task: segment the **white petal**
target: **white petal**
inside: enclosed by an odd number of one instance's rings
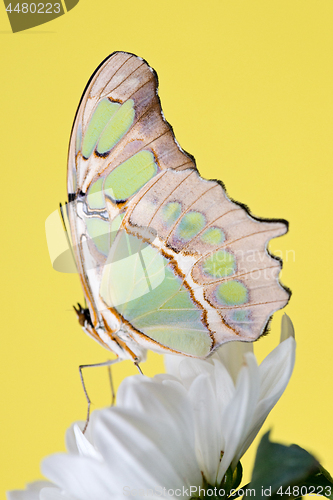
[[[281,332],[280,343],[287,339],[287,338],[291,337],[295,338],[295,334],[293,324],[291,320],[287,314],[284,314],[281,321]]]
[[[197,376],[203,373],[208,373],[212,375],[214,371],[213,366],[212,358],[205,360],[184,358],[177,356],[166,355],[165,358],[165,362],[167,369],[168,373],[169,373],[180,380],[184,386],[184,387],[188,389]]]
[[[235,384],[240,370],[241,370],[243,363],[243,358],[245,354],[249,352],[253,353],[253,342],[245,342],[233,341],[222,345],[214,355],[213,358],[215,357],[221,361],[224,365],[233,379]]]
[[[85,422],[81,421],[73,423],[67,430],[65,436],[65,440],[67,451],[72,454],[79,454],[79,451],[77,446],[76,437],[74,431],[74,427],[77,426],[82,432],[85,426]],[[86,432],[85,435],[86,439],[89,434],[89,432]]]
[[[261,388],[260,399],[263,399],[275,394],[276,402],[285,389],[291,376],[295,361],[295,353],[296,343],[293,337],[290,337],[281,343],[272,351],[268,355],[262,362],[259,368],[261,380]]]
[[[73,428],[76,441],[76,443],[79,454],[87,457],[94,458],[101,461],[103,460],[101,455],[88,440],[83,433],[77,424],[76,425],[75,423]]]
[[[118,407],[126,409],[135,410],[137,414],[143,414],[160,421],[174,422],[174,426],[181,435],[185,445],[190,446],[193,441],[194,433],[193,421],[190,422],[192,415],[190,401],[184,388],[180,383],[175,380],[165,380],[161,383],[154,379],[144,378],[139,376],[129,378],[122,384],[118,392]]]
[[[113,478],[109,470],[105,464],[90,458],[75,455],[71,456],[61,454],[48,457],[42,462],[42,471],[44,475],[52,480],[52,481],[69,495],[72,495],[75,499],[84,500],[109,500],[111,495],[118,493],[115,487]]]
[[[215,484],[222,449],[221,422],[217,401],[215,394],[211,377],[207,374],[202,374],[196,378],[192,384],[189,392],[192,402],[194,414],[196,437],[196,452],[199,464],[207,482],[213,485]]]
[[[180,383],[171,388],[163,382],[168,381],[175,381],[176,379],[172,378],[168,378],[160,380],[151,379],[147,377],[137,376],[126,378],[119,388],[117,396],[117,407],[134,410],[140,413],[153,416],[159,418],[169,418],[166,412],[172,417],[177,412],[179,413],[178,409],[182,404],[186,392]],[[190,412],[189,406],[187,411]]]
[[[160,383],[165,381],[166,380],[178,380],[180,379],[170,374],[166,373],[161,373],[163,374],[156,374],[153,379],[155,381],[160,382]]]
[[[40,491],[45,487],[50,485],[50,483],[46,481],[37,481],[32,483],[28,483],[25,490],[14,490],[7,493],[7,500],[40,500]]]
[[[244,441],[243,446],[236,458],[240,458],[246,451],[259,431],[269,413],[275,405],[283,393],[288,383],[292,373],[295,361],[295,350],[296,344],[293,337],[289,337],[278,346],[264,359],[259,368],[261,383],[260,399],[252,419],[251,426]]]
[[[203,373],[204,374],[208,374],[213,377],[214,373],[214,367],[211,359],[207,360],[195,359],[183,359],[179,366],[179,370],[180,378],[184,386],[188,389],[191,385],[194,380]]]
[[[164,362],[166,370],[167,373],[172,375],[178,378],[180,378],[179,371],[179,366],[180,362],[184,359],[182,356],[174,355],[164,355]]]
[[[177,421],[158,420],[135,414],[122,408],[116,408],[111,412],[103,412],[96,426],[96,443],[105,460],[112,469],[114,475],[123,481],[121,474],[129,486],[137,487],[141,485],[153,488],[157,486],[179,487],[183,484],[201,484],[201,475],[196,461],[194,449],[190,447],[177,427]],[[127,469],[120,467],[123,463],[127,463]]]
[[[74,454],[79,454],[78,448],[77,447],[76,440],[74,432],[74,425],[76,425],[76,423],[74,423],[67,429],[65,437],[66,448],[69,453]]]
[[[215,387],[216,397],[219,409],[219,413],[221,420],[225,410],[231,399],[235,393],[235,386],[231,377],[225,366],[219,361],[221,360],[214,359],[214,371]]]
[[[49,488],[43,488],[41,491],[40,496],[40,500],[75,500],[77,499],[72,496],[70,496],[64,492],[57,488],[53,488],[47,487]]]
[[[255,409],[259,396],[260,383],[259,370],[253,353],[247,353],[244,357],[243,366],[238,376],[235,394],[227,407],[223,416],[223,424],[222,429],[225,441],[225,448],[218,473],[217,484],[219,484],[229,466],[233,461],[238,449],[242,446],[242,442],[248,431]]]

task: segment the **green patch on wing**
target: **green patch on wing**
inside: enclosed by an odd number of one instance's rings
[[[209,354],[211,346],[211,338],[206,328],[201,321],[202,311],[192,299],[190,294],[180,277],[176,276],[168,265],[168,261],[157,249],[137,238],[129,235],[124,231],[120,231],[111,249],[101,280],[100,295],[107,305],[116,308],[119,313],[137,329],[153,340],[162,345],[183,353],[201,357],[205,357]],[[130,255],[130,250],[137,250]]]
[[[232,315],[232,319],[236,322],[245,322],[249,320],[249,311],[245,310],[235,310]]]
[[[85,217],[85,222],[87,229],[88,234],[94,244],[99,252],[106,256],[108,255],[110,248],[110,223],[97,217]]]
[[[111,221],[110,230],[110,244],[112,245],[115,239],[120,226],[124,215],[123,213],[122,213],[118,215]]]
[[[215,294],[217,301],[221,304],[229,306],[235,306],[245,304],[248,300],[248,291],[244,284],[239,281],[235,280],[231,280],[220,284],[217,288]]]
[[[82,145],[82,154],[84,158],[89,158],[95,148],[98,140],[107,124],[111,118],[116,112],[120,108],[120,104],[112,102],[106,98],[101,101],[98,105],[93,114],[90,120],[85,133]]]
[[[135,113],[133,106],[134,106],[134,102],[131,98],[118,108],[105,127],[97,145],[97,152],[100,154],[104,154],[111,150],[128,131],[132,124],[133,124]]]
[[[209,228],[202,234],[201,239],[204,242],[213,245],[221,244],[225,240],[225,236],[223,232],[218,228],[210,227],[212,228]]]
[[[226,251],[222,250],[218,250],[205,259],[202,264],[202,268],[205,274],[212,277],[220,278],[232,275],[235,271],[236,267],[236,264],[234,255]]]
[[[155,162],[154,156],[150,151],[144,150],[137,153],[117,167],[106,177],[104,187],[105,194],[115,201],[124,201],[133,195],[151,179],[157,172],[157,166]]]
[[[90,208],[93,209],[104,209],[106,208],[104,196],[103,191],[103,185],[104,179],[101,177],[91,185],[88,191],[87,196],[87,202]]]
[[[75,154],[76,156],[79,151],[81,146],[82,137],[82,133],[81,122],[78,126],[76,137],[75,146]]]
[[[204,228],[205,224],[205,218],[203,214],[199,212],[194,211],[190,211],[182,217],[177,227],[176,232],[176,236],[182,240],[182,241],[187,242],[191,240],[195,236]]]
[[[167,226],[171,226],[180,217],[181,213],[181,204],[178,202],[169,202],[163,207],[162,212],[162,218],[164,222],[165,222]]]

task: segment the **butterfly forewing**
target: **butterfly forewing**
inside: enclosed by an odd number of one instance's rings
[[[164,119],[157,91],[158,81],[155,73],[144,60],[132,54],[118,52],[111,55],[97,70],[88,83],[80,103],[73,126],[69,150],[68,169],[68,185],[69,205],[68,210],[75,255],[84,292],[89,308],[93,328],[102,328],[101,333],[110,336],[117,330],[119,324],[113,315],[106,311],[106,319],[100,312],[101,308],[99,290],[103,267],[106,261],[111,245],[129,201],[148,182],[162,171],[168,168],[179,170],[191,168],[195,169],[194,160],[180,148],[175,138],[171,127]]]
[[[119,52],[110,56],[97,71],[87,86],[78,109],[71,137],[69,160],[68,191],[72,193],[79,191],[86,192],[95,177],[105,176],[135,154],[143,150],[152,152],[158,169],[172,168],[176,169],[187,168],[195,168],[193,159],[181,149],[176,142],[171,128],[163,116],[157,91],[158,81],[155,72],[140,58],[131,54]]]

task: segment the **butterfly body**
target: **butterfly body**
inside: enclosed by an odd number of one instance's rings
[[[232,340],[253,341],[262,334],[272,313],[287,303],[290,294],[277,281],[282,264],[268,253],[267,246],[270,239],[287,231],[284,221],[269,221],[254,219],[245,208],[229,199],[220,183],[203,179],[198,174],[193,158],[181,149],[163,115],[157,93],[157,77],[145,61],[131,54],[119,52],[110,56],[97,70],[85,90],[73,125],[68,162],[68,212],[75,257],[90,315],[79,309],[77,313],[85,331],[104,346],[122,358],[143,359],[147,348],[155,350],[205,358],[221,344]]]

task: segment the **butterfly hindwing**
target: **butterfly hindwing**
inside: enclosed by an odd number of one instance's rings
[[[165,349],[199,357],[205,357],[210,353],[212,345],[212,339],[208,330],[201,320],[203,310],[184,281],[183,276],[178,274],[169,259],[165,257],[158,247],[147,242],[152,234],[149,228],[143,231],[141,227],[140,235],[128,233],[126,229],[120,229],[115,240],[103,271],[100,290],[101,298],[107,307],[120,317],[120,322],[125,324],[133,338],[146,347],[156,350],[161,350]]]
[[[255,219],[240,205],[229,200],[219,182],[203,180],[193,169],[180,172],[167,170],[148,183],[130,204],[121,225],[122,230],[115,242],[115,248],[128,237],[137,239],[146,248],[145,275],[142,270],[141,283],[144,283],[151,270],[165,278],[148,296],[133,297],[137,284],[135,279],[125,285],[126,294],[120,304],[114,304],[107,290],[112,288],[114,296],[120,283],[104,270],[102,295],[108,307],[115,307],[124,321],[128,321],[133,329],[132,334],[138,338],[144,337],[165,347],[183,353],[203,357],[224,342],[232,340],[254,341],[262,334],[273,312],[285,306],[289,299],[289,294],[279,282],[278,277],[281,267],[280,261],[269,254],[267,246],[270,239],[284,234],[288,228],[284,222],[259,220]],[[138,257],[135,266],[128,267],[128,274],[133,277],[139,261]],[[196,330],[196,344],[192,337]],[[110,253],[109,263],[113,261]]]

